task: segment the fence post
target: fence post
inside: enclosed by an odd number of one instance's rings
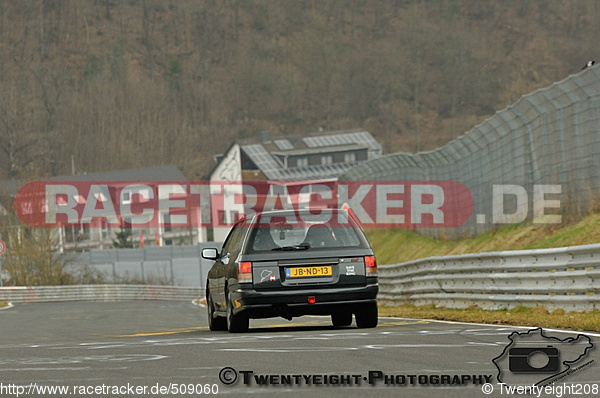
[[[142,283],[145,283],[145,277],[144,266],[144,262],[146,259],[146,249],[144,248],[142,248],[143,252],[143,255],[141,263],[141,273]]]
[[[173,261],[174,255],[173,250],[173,246],[171,246],[170,249],[170,256],[169,261],[170,265],[171,277],[171,285],[174,286],[175,286],[174,273],[174,268]]]

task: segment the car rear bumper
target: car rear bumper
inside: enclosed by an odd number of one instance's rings
[[[293,317],[304,315],[326,315],[341,309],[348,309],[357,308],[364,304],[375,303],[378,290],[378,283],[373,283],[365,286],[336,288],[302,289],[266,291],[257,291],[250,286],[245,286],[241,284],[234,286],[230,289],[233,301],[236,302],[234,313],[244,311],[251,318],[264,318],[276,316]],[[309,297],[314,297],[314,303],[309,303]]]

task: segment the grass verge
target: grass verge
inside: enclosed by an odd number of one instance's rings
[[[434,239],[406,229],[373,229],[364,231],[373,245],[378,264],[393,264],[433,256],[440,256],[483,252],[532,249],[572,246],[600,243],[600,213],[593,213],[576,222],[548,226],[529,223],[502,226],[479,236],[460,240]]]
[[[546,308],[540,307],[531,308],[519,306],[512,309],[492,310],[485,310],[475,306],[464,309],[452,309],[433,305],[417,306],[408,304],[395,307],[380,305],[379,310],[379,315],[406,318],[429,319],[452,321],[523,326],[570,329],[580,331],[600,332],[600,311],[596,310],[589,312],[566,312],[560,309],[549,312]]]
[[[4,301],[0,301],[0,308],[2,308],[8,306],[8,303]]]

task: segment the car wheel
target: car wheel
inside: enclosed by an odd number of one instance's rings
[[[249,327],[249,318],[245,313],[241,312],[237,314],[233,314],[233,307],[234,307],[230,292],[228,292],[227,297],[227,328],[231,333],[235,333],[247,331]]]
[[[214,312],[214,305],[212,299],[211,294],[207,292],[207,303],[208,321],[209,329],[212,331],[222,331],[227,330],[227,320],[222,317],[215,317]]]
[[[332,324],[337,327],[340,326],[347,326],[351,324],[352,322],[352,312],[351,312],[347,310],[340,310],[331,314]]]
[[[373,328],[377,326],[378,322],[378,309],[376,303],[368,303],[370,304],[361,305],[357,310],[355,314],[356,318],[356,323],[359,328]]]

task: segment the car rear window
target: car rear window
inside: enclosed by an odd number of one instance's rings
[[[248,252],[266,252],[292,250],[314,250],[338,248],[356,248],[368,246],[358,226],[350,218],[348,223],[341,225],[335,222],[336,218],[326,214],[324,215],[303,214],[300,220],[292,216],[266,214],[258,216],[250,234],[247,246]]]

